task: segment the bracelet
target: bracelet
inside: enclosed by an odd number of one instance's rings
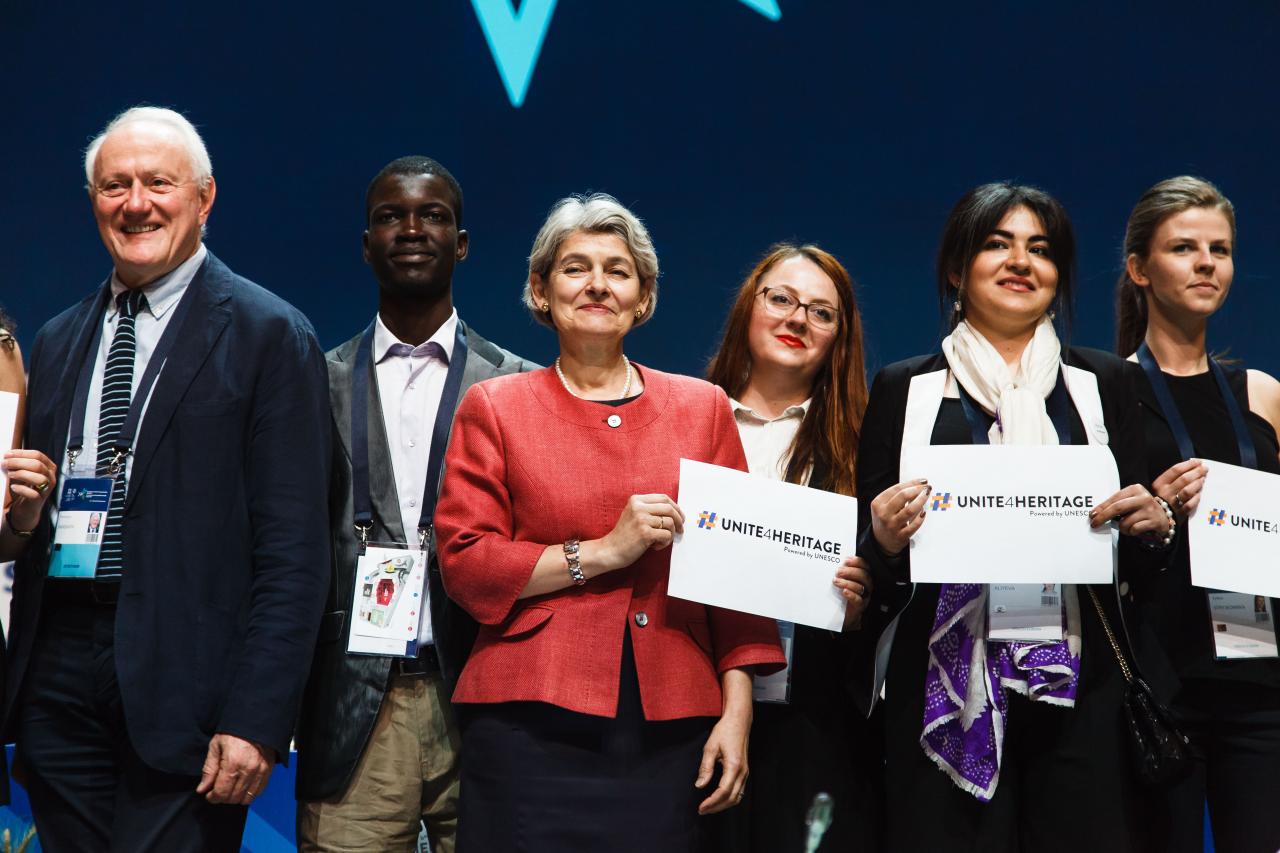
[[[1151,550],[1164,550],[1171,546],[1175,537],[1177,526],[1176,518],[1172,509],[1167,501],[1158,495],[1152,495],[1153,499],[1158,503],[1165,513],[1169,522],[1169,529],[1163,534],[1153,533],[1143,534],[1140,541]]]
[[[10,512],[6,512],[5,517],[7,530],[16,537],[25,539],[29,538],[33,535],[35,528],[26,531],[18,530],[13,523]]]
[[[568,571],[574,586],[583,586],[586,582],[586,577],[582,570],[579,556],[580,544],[578,539],[569,539],[563,546],[568,565]]]

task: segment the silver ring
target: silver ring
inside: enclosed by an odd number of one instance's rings
[[[1174,500],[1174,504],[1176,508],[1181,509],[1184,504],[1184,500],[1183,499],[1180,491],[1175,493]]]

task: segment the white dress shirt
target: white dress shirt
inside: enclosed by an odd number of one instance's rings
[[[811,399],[789,407],[776,418],[766,418],[738,401],[731,399],[731,404],[746,456],[749,472],[778,480],[785,479],[791,445],[811,403]],[[807,484],[809,471],[802,480]]]
[[[447,357],[452,360],[458,317],[456,309],[428,341],[414,348],[410,356],[396,356],[388,353],[394,344],[403,344],[385,326],[380,316],[376,319],[372,350],[383,419],[404,531],[409,545],[416,547],[431,450],[432,434],[448,370],[448,364],[426,354],[428,344],[435,341],[444,351]],[[432,644],[433,636],[427,592],[424,588],[418,639],[420,645]]]
[[[203,242],[193,255],[169,273],[142,288],[148,306],[135,317],[136,347],[131,396],[136,392],[152,356],[178,304],[208,254]],[[97,458],[98,428],[105,368],[119,313],[114,299],[127,289],[114,272],[110,284],[112,297],[102,318],[103,327],[90,382],[84,424],[84,447],[76,462],[75,470],[71,470],[69,453],[65,454],[61,469],[66,477],[94,477]],[[147,407],[154,388],[154,384],[143,404],[134,441],[135,448],[142,429]],[[125,477],[127,483],[131,472],[133,453],[126,458]]]

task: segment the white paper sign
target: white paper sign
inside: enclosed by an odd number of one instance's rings
[[[926,519],[911,541],[911,577],[914,582],[955,583],[1103,583],[1112,581],[1114,568],[1113,535],[1110,526],[1091,529],[1087,513],[1119,490],[1118,473],[1110,450],[1100,445],[1037,446],[927,445],[906,447],[902,455],[902,480],[926,478],[934,490],[926,503]]]
[[[1280,598],[1280,476],[1221,462],[1204,460],[1208,471],[1197,509],[1187,521],[1192,584],[1207,588]]]
[[[844,600],[832,583],[841,560],[856,553],[857,501],[853,498],[682,458],[678,502],[685,515],[684,532],[674,539],[668,592],[674,596],[734,610],[836,631],[843,630]]]
[[[0,453],[14,447],[17,425],[17,414],[19,398],[18,394],[11,392],[0,392]],[[0,495],[4,496],[2,503],[8,501],[8,477],[7,472],[0,468]]]

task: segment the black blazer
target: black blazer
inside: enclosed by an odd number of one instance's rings
[[[859,498],[859,555],[867,561],[874,579],[873,597],[863,619],[863,644],[854,665],[854,677],[859,685],[859,701],[865,712],[874,704],[876,661],[885,666],[891,635],[885,635],[912,598],[909,551],[891,560],[882,553],[871,532],[871,503],[882,491],[900,481],[899,465],[908,391],[912,377],[948,368],[944,355],[938,353],[898,362],[883,369],[873,381],[860,444],[857,483]],[[1071,347],[1065,349],[1065,363],[1092,372],[1096,377],[1110,449],[1116,461],[1122,486],[1146,482],[1144,446],[1137,405],[1126,366],[1120,359],[1103,351]],[[1149,571],[1151,566],[1164,564],[1164,554],[1143,550],[1132,537],[1121,536],[1120,569],[1121,581],[1128,571]],[[1100,596],[1119,634],[1124,621],[1114,596]],[[1085,443],[1084,427],[1073,407],[1073,443]],[[966,428],[954,444],[972,443]],[[883,639],[877,655],[876,638]]]
[[[350,438],[352,376],[359,334],[327,354],[333,427],[335,436],[329,497],[332,523],[329,536],[334,572],[297,736],[299,756],[295,794],[302,800],[326,799],[344,791],[371,734],[389,682],[392,657],[346,654],[349,617],[359,543],[354,530]],[[375,377],[371,376],[369,395],[370,482],[373,523],[369,542],[406,542]],[[434,642],[448,688],[452,688],[473,645],[477,629],[475,622],[444,593],[433,539],[429,545],[428,587]],[[472,384],[503,374],[538,369],[536,365],[493,345],[464,324],[468,350],[458,401]]]
[[[190,284],[191,309],[154,388],[140,429],[129,480],[124,529],[124,571],[115,623],[115,664],[132,745],[150,767],[187,777],[200,774],[211,735],[222,731],[272,747],[286,761],[328,581],[326,490],[329,452],[329,419],[323,355],[308,321],[288,303],[232,272],[210,252]],[[65,449],[76,377],[104,311],[102,288],[42,327],[32,349],[25,435],[27,447],[41,450],[60,466]],[[15,567],[4,719],[9,731],[38,626],[53,529],[47,512]]]

